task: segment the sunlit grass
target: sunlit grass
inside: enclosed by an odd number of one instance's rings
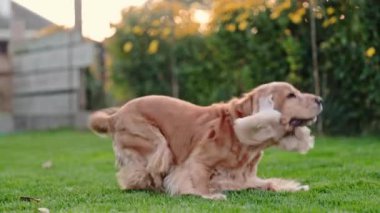
[[[302,155],[271,149],[266,152],[259,169],[259,174],[264,177],[276,177],[293,178],[310,185],[311,190],[307,192],[291,193],[279,193],[250,190],[238,192],[228,192],[228,201],[210,201],[190,196],[178,197],[171,197],[164,194],[146,191],[123,192],[119,190],[116,182],[112,148],[110,140],[99,138],[87,132],[80,132],[65,130],[51,132],[25,133],[7,136],[0,136],[0,212],[34,212],[40,207],[46,207],[52,212],[195,212],[270,212],[274,211],[281,212],[348,212],[379,211],[380,189],[380,139],[370,138],[322,138],[317,141],[316,148],[306,155]],[[41,199],[41,202],[29,202],[20,200],[20,196],[28,196]],[[45,169],[40,165],[49,160],[53,161],[53,167]]]

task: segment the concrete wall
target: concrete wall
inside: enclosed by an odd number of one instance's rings
[[[11,110],[11,102],[12,92],[11,87],[12,89],[11,67],[10,63],[9,58],[7,55],[3,54],[0,53],[0,112],[10,112]]]
[[[13,55],[12,60],[14,73],[13,78],[13,111],[16,129],[22,130],[27,129],[45,129],[79,125],[77,117],[82,115],[80,105],[81,83],[81,76],[80,69],[90,66],[94,62],[96,51],[94,43],[89,41],[83,41],[78,33],[70,32],[60,32],[45,37],[31,40],[22,43],[12,44],[12,49]]]
[[[14,120],[11,114],[9,113],[1,113],[0,111],[0,136],[2,133],[6,133],[13,132],[14,130]]]
[[[3,133],[12,132],[14,129],[14,125],[13,118],[11,114],[12,89],[12,77],[10,61],[8,56],[0,53],[0,134]]]

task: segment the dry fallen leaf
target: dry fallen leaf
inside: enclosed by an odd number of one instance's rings
[[[47,169],[51,168],[53,166],[53,162],[50,160],[47,161],[42,164],[42,168]]]
[[[20,200],[30,202],[40,202],[41,200],[42,199],[30,197],[28,196],[22,196],[21,195]]]
[[[50,213],[49,209],[47,208],[38,208],[38,211],[41,213]]]

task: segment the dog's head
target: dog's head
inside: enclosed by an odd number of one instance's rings
[[[322,98],[315,95],[301,92],[289,83],[281,82],[270,83],[261,85],[245,95],[237,104],[237,108],[241,116],[246,116],[258,111],[259,105],[259,99],[263,97],[271,96],[274,104],[274,109],[278,110],[282,114],[281,123],[287,131],[293,131],[295,127],[303,126],[311,124],[316,121],[317,117],[322,112]]]

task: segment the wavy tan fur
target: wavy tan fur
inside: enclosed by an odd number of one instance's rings
[[[148,189],[165,190],[172,195],[185,194],[193,194],[209,199],[226,199],[222,192],[229,189],[238,190],[250,188],[279,191],[297,191],[305,188],[298,183],[290,180],[274,179],[261,179],[257,177],[257,167],[264,149],[279,142],[270,140],[254,145],[248,145],[240,142],[236,136],[233,126],[234,120],[251,115],[254,111],[258,112],[258,101],[260,97],[272,95],[275,109],[281,113],[280,122],[286,134],[291,134],[295,130],[289,123],[292,118],[309,118],[317,116],[320,112],[320,107],[315,101],[318,97],[311,94],[302,93],[289,84],[281,82],[275,82],[262,85],[245,94],[240,98],[235,98],[226,103],[220,103],[209,106],[199,106],[174,98],[163,96],[147,96],[131,100],[115,112],[111,113],[94,113],[90,119],[90,125],[94,131],[104,134],[108,134],[112,137],[118,171],[117,176],[120,187],[125,190],[134,189]],[[294,93],[298,98],[288,99],[289,93]]]

